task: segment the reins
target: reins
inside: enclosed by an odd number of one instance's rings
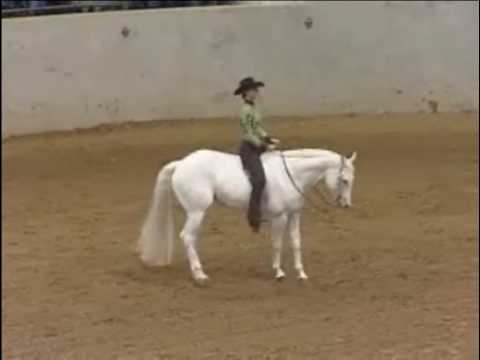
[[[297,192],[308,202],[316,209],[320,209],[320,206],[304,193],[296,183],[288,167],[285,156],[283,152],[284,151],[279,151],[280,156],[286,173],[291,183]],[[321,191],[317,191],[321,196],[322,200],[328,205],[333,206],[336,204],[332,204]],[[342,165],[343,167],[343,162]]]

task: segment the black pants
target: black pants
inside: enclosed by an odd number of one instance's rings
[[[266,181],[265,175],[260,156],[265,150],[264,146],[259,147],[247,141],[242,141],[240,148],[240,156],[242,164],[248,175],[252,186],[252,190],[250,198],[247,218],[250,225],[254,231],[259,231],[261,220],[261,200],[263,191],[265,187]]]

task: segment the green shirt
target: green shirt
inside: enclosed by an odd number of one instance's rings
[[[252,143],[258,146],[262,145],[264,142],[264,138],[267,134],[263,127],[262,119],[261,115],[257,109],[253,106],[246,103],[242,106],[241,111],[240,122],[243,133],[243,139]]]

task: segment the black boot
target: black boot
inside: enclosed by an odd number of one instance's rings
[[[261,223],[261,214],[260,205],[253,196],[250,200],[250,204],[247,218],[250,226],[252,228],[253,232],[258,233],[260,229]]]

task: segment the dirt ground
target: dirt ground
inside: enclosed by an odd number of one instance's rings
[[[321,210],[305,208],[302,227],[306,271],[311,278],[305,285],[296,281],[289,250],[285,247],[286,281],[275,282],[270,268],[271,246],[266,226],[259,235],[252,235],[239,212],[215,206],[207,217],[201,245],[202,260],[211,280],[206,288],[194,285],[179,241],[174,265],[166,269],[144,268],[134,253],[136,237],[149,203],[155,176],[162,165],[195,149],[208,147],[233,152],[238,134],[237,121],[227,120],[168,122],[98,128],[88,131],[17,138],[2,143],[2,352],[6,359],[325,359],[345,360],[416,359],[427,360],[478,359],[478,114],[416,115],[335,116],[312,119],[268,119],[268,127],[289,147],[321,147],[343,152],[358,150],[354,208],[345,211],[323,205]]]

